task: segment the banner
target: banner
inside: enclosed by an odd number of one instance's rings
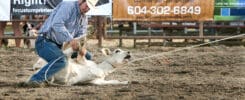
[[[16,16],[23,15],[36,15],[34,14],[41,15],[48,15],[52,12],[53,8],[57,6],[60,2],[65,1],[78,1],[76,0],[11,0],[11,14],[14,15],[18,15]],[[99,0],[99,1],[96,5],[96,10],[92,12],[93,11],[88,12],[88,15],[111,15],[112,7],[112,0]]]
[[[33,14],[40,15],[46,15],[50,14],[55,6],[59,4],[62,0],[11,0],[11,14],[14,15],[29,15]]]
[[[213,20],[214,6],[214,0],[113,0],[113,20],[116,21],[208,21]]]
[[[10,19],[10,1],[8,0],[0,0],[0,21],[9,21]]]
[[[245,0],[216,0],[215,2],[214,19],[216,21],[244,21],[245,19]]]

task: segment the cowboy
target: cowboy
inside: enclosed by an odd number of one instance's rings
[[[35,47],[37,54],[48,62],[45,66],[40,69],[37,73],[32,76],[28,82],[29,83],[35,83],[39,84],[44,82],[57,72],[59,71],[66,66],[67,62],[67,59],[61,49],[64,42],[68,42],[71,46],[73,50],[73,51],[77,51],[79,48],[79,39],[77,39],[83,37],[87,34],[86,33],[88,22],[88,20],[85,14],[87,12],[92,9],[95,9],[95,6],[98,1],[99,0],[80,0],[76,1],[64,1],[62,2],[58,5],[56,7],[42,26],[39,31],[39,35],[36,40]],[[87,52],[86,53],[86,57],[87,59],[91,59],[91,54]]]

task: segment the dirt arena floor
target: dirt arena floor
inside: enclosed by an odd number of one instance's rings
[[[152,47],[140,46],[136,48],[132,48],[132,46],[126,47],[122,47],[122,49],[130,51],[133,56],[133,60],[154,55],[161,53],[164,53],[164,55],[134,62],[126,65],[122,68],[118,69],[107,77],[107,79],[115,79],[123,81],[128,81],[131,83],[127,85],[112,85],[98,86],[89,84],[85,84],[72,86],[49,86],[32,88],[30,87],[20,87],[18,83],[26,81],[29,76],[34,73],[32,66],[38,58],[34,51],[29,49],[11,47],[6,49],[2,48],[0,50],[0,100],[13,100],[11,99],[20,100],[24,99],[26,100],[42,100],[61,99],[66,100],[70,99],[74,100],[76,99],[95,100],[245,100],[245,46],[234,46],[214,45],[212,46],[208,46],[189,49],[171,53],[171,51],[183,48],[184,47]],[[97,62],[101,62],[103,58],[102,54],[99,52],[100,48],[98,48],[94,40],[90,40],[88,49],[94,54],[93,60]],[[109,47],[111,50],[115,49],[118,43],[114,41],[106,41],[104,47]],[[128,43],[124,43],[125,46]]]

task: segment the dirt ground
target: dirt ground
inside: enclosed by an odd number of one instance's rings
[[[128,81],[131,83],[127,85],[111,85],[99,86],[88,84],[69,86],[51,86],[31,88],[32,87],[22,87],[18,85],[20,82],[24,82],[33,73],[32,66],[38,58],[34,51],[30,49],[18,48],[11,47],[6,49],[2,48],[0,50],[0,100],[11,99],[35,99],[39,100],[54,99],[61,99],[65,100],[70,99],[86,99],[111,100],[109,99],[118,100],[186,100],[245,100],[245,46],[232,46],[215,45],[213,46],[209,46],[194,48],[187,50],[181,50],[177,52],[171,52],[184,47],[152,47],[140,46],[136,48],[128,47],[122,47],[122,49],[130,51],[133,56],[133,60],[154,55],[161,53],[164,53],[164,55],[141,60],[128,64],[123,67],[118,69],[107,77],[107,79],[115,79],[123,81]],[[103,58],[102,54],[99,52],[100,48],[98,48],[94,40],[90,40],[88,49],[94,54],[93,60],[97,62],[101,62]],[[108,47],[113,50],[113,49],[117,48],[117,41],[112,40],[105,42],[104,47]]]

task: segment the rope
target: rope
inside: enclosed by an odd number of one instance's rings
[[[161,56],[165,54],[168,54],[180,51],[184,50],[188,50],[194,48],[202,46],[209,44],[211,44],[222,41],[234,38],[245,36],[245,34],[239,34],[241,35],[237,35],[225,38],[213,41],[201,44],[195,45],[188,47],[186,47],[182,48],[167,52],[161,53],[154,55],[146,57],[136,59],[129,62],[127,63],[130,64],[137,61],[144,60],[156,57]]]
[[[65,56],[66,55],[63,55],[53,61],[48,67],[48,68],[45,72],[45,81],[47,81],[49,83],[47,79],[47,73],[54,63],[61,59],[61,58]]]

